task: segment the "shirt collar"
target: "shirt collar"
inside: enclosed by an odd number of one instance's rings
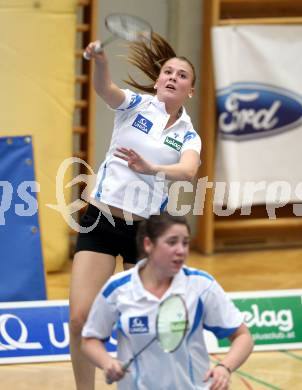
[[[151,103],[162,111],[166,115],[170,115],[166,112],[165,103],[160,101],[159,102],[157,95],[154,95],[151,100]],[[183,121],[187,123],[191,124],[191,120],[189,116],[186,111],[184,106],[182,106],[182,113],[178,120]]]
[[[177,294],[184,295],[186,290],[186,283],[187,279],[184,273],[182,267],[180,270],[174,277],[170,286],[161,299],[157,299],[154,295],[148,292],[144,287],[141,281],[139,274],[139,269],[145,265],[148,259],[143,259],[137,263],[133,271],[133,295],[135,300],[137,301],[141,299],[146,299],[150,298],[150,300],[156,300],[160,301],[166,298],[171,295]]]

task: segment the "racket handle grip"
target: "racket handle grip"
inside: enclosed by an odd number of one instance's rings
[[[130,360],[122,365],[122,368],[125,372],[127,370],[133,361],[133,359],[130,359]]]
[[[122,366],[123,371],[127,371],[134,359],[130,359],[130,360],[127,361],[129,362],[124,363]],[[106,377],[106,381],[107,385],[112,385],[113,381],[111,379],[107,378]]]
[[[126,371],[129,367],[131,364],[133,360],[134,359],[130,359],[130,360],[122,365],[123,372],[124,371]],[[110,385],[111,384],[114,382],[112,381],[108,378],[106,378],[106,383]]]
[[[112,382],[109,378],[106,378],[106,384],[110,385],[113,384],[113,380]]]
[[[94,47],[94,53],[96,53],[97,54],[102,52],[103,50],[103,46],[101,42],[99,40]],[[84,59],[89,60],[91,59],[91,55],[88,52],[84,51],[83,56]]]

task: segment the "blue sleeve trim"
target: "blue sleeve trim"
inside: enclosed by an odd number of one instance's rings
[[[133,108],[139,104],[142,100],[142,96],[137,94],[133,94],[131,98],[130,103],[126,109],[130,109]]]
[[[113,293],[113,291],[117,289],[119,287],[131,281],[131,274],[127,274],[129,275],[124,276],[119,279],[115,280],[108,284],[108,285],[105,289],[102,294],[106,298]]]
[[[120,111],[125,111],[133,108],[140,104],[140,103],[142,100],[142,96],[138,94],[133,94],[131,97],[129,105],[125,108],[118,108],[115,110]]]
[[[105,343],[109,341],[110,339],[110,335],[109,337],[102,339],[100,340]]]
[[[222,339],[226,337],[228,337],[234,333],[239,327],[233,328],[229,328],[215,327],[208,326],[205,324],[204,323],[204,328],[209,331],[210,331],[215,334],[215,335],[218,339]]]
[[[205,272],[199,270],[187,268],[188,267],[183,267],[182,269],[186,276],[192,276],[192,275],[205,277],[206,278],[212,281],[215,279],[210,275]]]

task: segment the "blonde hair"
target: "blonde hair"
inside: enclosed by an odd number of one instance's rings
[[[193,75],[192,85],[193,87],[196,79],[195,69],[192,63],[185,57],[181,56],[182,57],[177,56],[174,50],[166,40],[158,34],[153,32],[150,44],[143,41],[136,41],[129,44],[130,54],[129,52],[128,61],[142,71],[152,82],[146,85],[141,84],[134,80],[129,74],[129,80],[124,80],[127,84],[141,91],[154,94],[154,84],[158,78],[162,67],[169,59],[176,58],[182,60],[188,63],[192,69]]]

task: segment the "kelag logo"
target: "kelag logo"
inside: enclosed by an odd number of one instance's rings
[[[302,124],[302,97],[299,96],[287,90],[268,85],[255,83],[234,83],[232,86],[218,91],[217,96],[218,118],[218,128],[221,136],[225,139],[229,139],[238,141],[263,137],[270,136],[296,128]]]
[[[180,142],[175,139],[171,138],[172,137],[167,136],[164,142],[164,144],[165,144],[174,149],[178,151],[180,151],[182,147],[183,143]]]
[[[301,325],[302,321],[301,300],[301,296],[292,296],[277,296],[257,298],[233,299],[234,303],[244,316],[244,321],[251,333],[256,345],[266,346],[275,344],[282,345],[302,343],[302,330]],[[229,345],[228,340],[221,341],[221,346]]]

